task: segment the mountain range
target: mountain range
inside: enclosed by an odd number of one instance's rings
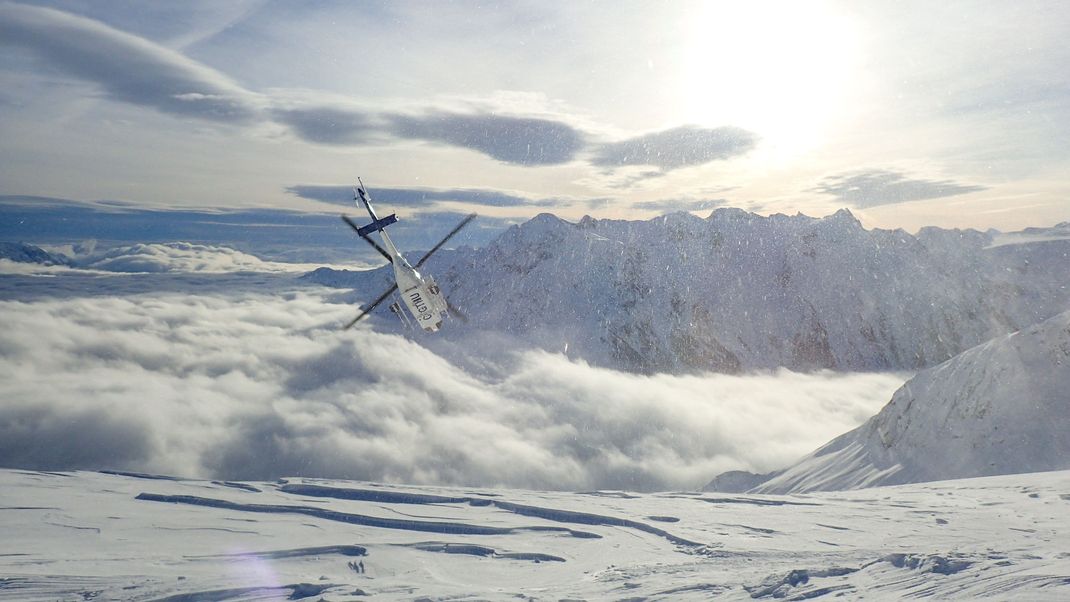
[[[915,235],[902,230],[865,229],[847,209],[824,218],[778,215],[762,216],[737,209],[718,209],[705,219],[681,212],[645,221],[598,220],[587,217],[574,224],[545,213],[509,229],[484,249],[463,248],[437,253],[425,267],[469,319],[468,325],[455,321],[436,336],[459,339],[481,330],[512,334],[525,342],[597,365],[641,373],[733,372],[784,367],[794,370],[917,370],[936,365],[982,342],[1024,328],[1070,308],[1070,237],[1064,236],[1070,225],[1009,235],[998,232],[925,228]],[[330,286],[351,287],[370,300],[392,279],[389,267],[360,273],[322,268],[307,275],[308,280]],[[387,316],[380,327],[398,327],[384,306],[377,312]]]

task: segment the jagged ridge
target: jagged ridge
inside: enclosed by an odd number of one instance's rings
[[[735,371],[768,368],[860,370],[919,369],[937,364],[981,342],[1035,323],[1070,307],[1070,271],[1064,270],[1070,241],[990,246],[998,233],[925,228],[915,236],[901,230],[866,230],[847,209],[820,220],[802,215],[764,217],[735,209],[718,209],[705,220],[682,212],[647,221],[584,220],[572,224],[545,213],[508,230],[484,250],[464,249],[435,256],[427,267],[471,319],[469,326],[454,324],[440,335],[458,338],[478,329],[512,333],[536,345],[584,359],[595,364],[639,372]],[[348,273],[322,269],[307,276],[318,283],[376,293],[390,277],[384,270]]]

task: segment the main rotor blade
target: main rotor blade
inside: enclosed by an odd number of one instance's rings
[[[341,218],[363,238],[367,242],[371,245],[385,258],[392,263],[392,258],[389,253],[379,246],[376,242],[366,235],[360,233],[360,228],[351,219],[344,215],[341,215]]]
[[[348,330],[372,311],[385,300],[398,288],[396,283],[389,288],[378,298],[369,305],[363,308],[363,311],[343,328]]]
[[[473,213],[468,215],[452,230],[417,262],[415,267],[419,268],[428,259],[451,238],[478,216],[474,213]]]

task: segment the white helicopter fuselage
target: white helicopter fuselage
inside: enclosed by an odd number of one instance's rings
[[[371,223],[360,227],[345,215],[340,216],[362,238],[371,245],[385,258],[391,262],[394,271],[395,283],[375,300],[363,308],[362,312],[345,326],[346,330],[350,328],[398,291],[402,301],[392,302],[389,306],[407,328],[412,324],[401,308],[402,304],[423,330],[433,332],[439,330],[446,314],[450,314],[465,322],[465,316],[457,308],[452,307],[432,277],[421,275],[418,270],[431,256],[464,227],[477,217],[475,213],[469,214],[416,262],[415,267],[403,257],[386,232],[385,228],[398,221],[395,213],[379,219],[372,206],[370,197],[358,177],[359,186],[354,188],[354,200],[358,206],[363,205],[371,219]],[[368,236],[378,231],[385,249]]]
[[[439,288],[431,276],[424,277],[403,257],[394,245],[385,231],[379,232],[392,258],[392,263],[397,287],[402,300],[409,312],[424,331],[435,332],[440,328],[448,306]]]

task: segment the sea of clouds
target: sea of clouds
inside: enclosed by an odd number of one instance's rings
[[[263,261],[254,255],[224,247],[183,242],[140,244],[118,247],[96,254],[89,255],[80,261],[83,266],[93,269],[117,272],[202,272],[265,271],[276,272],[289,271],[294,269],[286,264]]]
[[[220,479],[272,479],[287,476],[315,476],[404,483],[497,486],[566,490],[603,489],[656,490],[698,488],[725,469],[766,471],[782,467],[877,412],[907,376],[902,374],[768,373],[741,375],[644,376],[593,367],[563,355],[531,350],[497,337],[429,347],[399,335],[377,333],[366,323],[348,332],[339,329],[356,311],[348,295],[310,285],[285,274],[219,278],[219,274],[173,273],[192,264],[185,250],[165,266],[167,253],[149,253],[155,274],[8,274],[0,279],[0,316],[0,466],[40,470],[118,469]],[[234,256],[241,270],[256,269],[252,259]],[[197,263],[216,271],[221,264],[216,260]]]

